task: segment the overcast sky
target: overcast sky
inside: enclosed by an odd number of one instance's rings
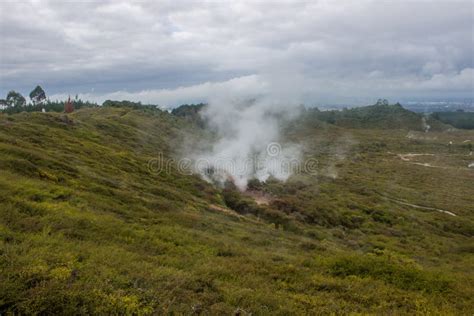
[[[78,93],[84,98],[100,102],[106,99],[127,99],[170,106],[186,102],[206,101],[210,95],[230,93],[242,97],[269,94],[294,98],[309,104],[334,103],[363,104],[385,96],[391,100],[473,98],[474,57],[474,1],[468,1],[287,1],[257,2],[253,1],[174,1],[109,2],[0,1],[0,98],[13,88],[26,95],[39,83],[52,98]]]

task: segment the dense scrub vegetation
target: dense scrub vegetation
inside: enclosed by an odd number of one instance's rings
[[[443,131],[417,132],[421,117],[406,113],[405,121],[393,120],[393,129],[366,128],[355,118],[353,122],[305,116],[285,128],[285,139],[305,145],[304,157],[317,157],[319,164],[317,174],[297,173],[285,183],[270,179],[265,184],[253,180],[249,189],[265,194],[270,202],[258,205],[252,197],[238,191],[230,184],[223,188],[214,187],[197,176],[178,173],[173,162],[167,170],[158,168],[177,154],[184,139],[208,137],[200,124],[191,124],[187,118],[149,107],[110,101],[102,107],[81,109],[71,114],[39,113],[0,114],[0,314],[251,314],[338,314],[359,313],[388,314],[470,314],[473,304],[474,170],[467,165],[473,160],[464,141],[474,137],[471,131]],[[392,109],[388,108],[385,119],[393,119]],[[454,216],[436,210],[452,211]],[[420,156],[399,156],[414,153]]]
[[[175,108],[170,112],[174,115],[182,117],[187,117],[196,118],[200,116],[199,114],[201,110],[205,107],[205,104],[201,103],[199,104],[184,104],[178,107]]]

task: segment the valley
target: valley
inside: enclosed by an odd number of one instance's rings
[[[203,180],[199,175],[183,173],[175,163],[163,172],[150,171],[149,162],[154,159],[177,159],[181,146],[187,142],[213,137],[196,116],[177,115],[156,109],[116,105],[80,109],[70,114],[37,112],[0,115],[0,314],[216,314],[261,315],[370,313],[375,314],[431,314],[453,315],[468,314],[472,311],[474,292],[474,169],[468,167],[474,159],[465,140],[474,139],[474,131],[457,129],[436,121],[430,122],[432,128],[426,133],[418,115],[395,106],[359,108],[354,115],[347,112],[339,119],[336,114],[310,111],[284,124],[282,146],[287,142],[303,145],[303,159],[315,158],[318,163],[316,168],[295,173],[285,182],[271,178],[264,182],[251,179],[246,192],[241,192],[230,182],[221,187]]]

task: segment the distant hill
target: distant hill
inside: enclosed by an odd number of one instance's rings
[[[367,129],[404,129],[418,131],[424,131],[431,130],[436,131],[445,130],[450,127],[441,122],[434,116],[429,116],[413,112],[404,108],[399,103],[391,105],[382,103],[373,105],[354,108],[350,109],[322,111],[316,108],[312,108],[305,110],[302,119],[307,122],[311,121],[317,124],[329,124],[346,128]],[[176,116],[184,118],[190,122],[196,123],[203,128],[205,123],[200,114],[206,104],[200,104],[185,104],[173,109],[171,113]]]
[[[338,126],[347,128],[392,129],[406,129],[418,131],[424,131],[429,127],[430,130],[442,130],[447,128],[444,124],[432,117],[426,117],[421,114],[415,113],[404,108],[399,104],[387,105],[389,104],[376,104],[374,105],[341,110],[321,111],[318,109],[309,109],[307,115],[314,119]]]
[[[434,119],[453,126],[457,128],[466,129],[474,129],[474,112],[454,111],[456,112],[434,112],[429,116]]]

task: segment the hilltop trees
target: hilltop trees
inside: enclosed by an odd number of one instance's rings
[[[178,107],[173,109],[171,113],[174,115],[184,117],[194,117],[204,108],[206,104],[202,103],[198,103],[200,104],[185,104],[181,105]]]
[[[13,90],[11,90],[7,95],[6,102],[9,107],[16,107],[14,108],[22,107],[26,106],[26,100],[20,93]]]
[[[207,105],[203,103],[198,103],[200,104],[185,104],[178,107],[172,110],[171,113],[176,116],[179,116],[184,118],[190,122],[192,122],[196,123],[199,127],[204,127],[205,123],[203,119],[200,115],[200,111]]]
[[[19,92],[13,90],[9,91],[5,99],[0,99],[0,112],[10,114],[22,112],[35,112],[39,111],[52,112],[63,112],[65,103],[66,102],[58,100],[52,101],[48,99],[45,92],[41,86],[37,85],[28,95],[32,102],[28,102]],[[86,107],[97,107],[97,104],[79,99],[77,95],[76,97],[72,102],[75,109]]]
[[[42,87],[38,85],[30,92],[29,96],[33,103],[33,105],[37,105],[42,103],[46,100],[46,96],[45,92],[42,88]]]
[[[382,106],[387,106],[389,105],[389,101],[386,99],[378,99],[375,105]]]

